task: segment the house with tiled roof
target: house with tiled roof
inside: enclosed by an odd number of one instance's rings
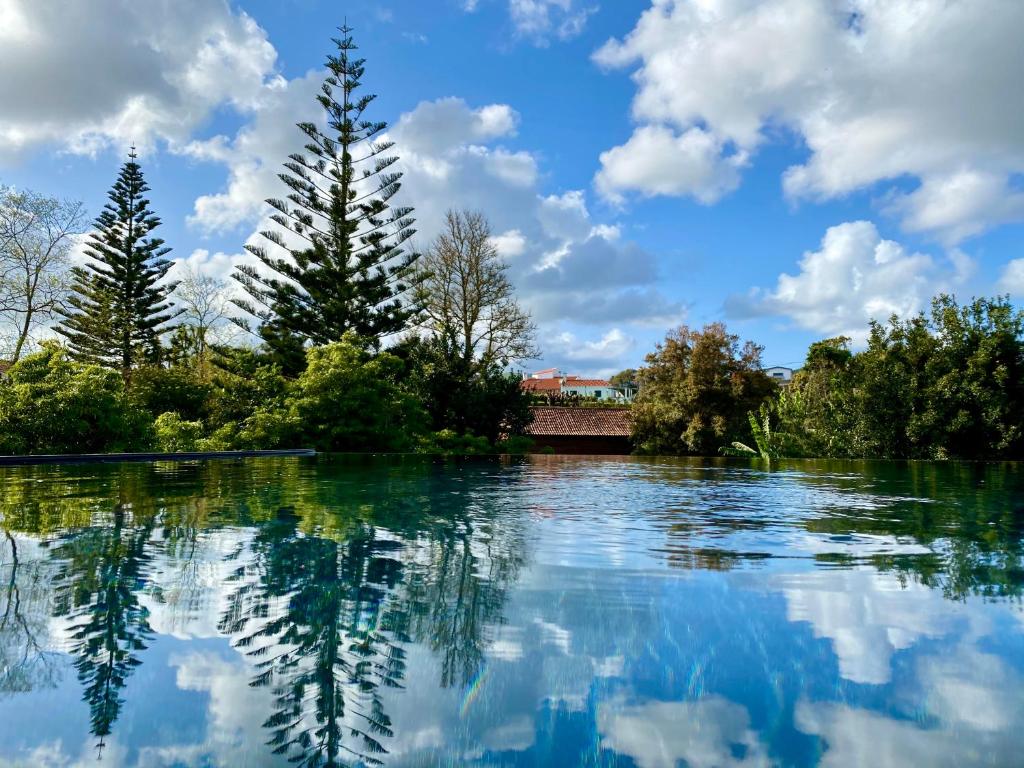
[[[602,401],[621,404],[631,402],[636,392],[634,388],[613,386],[609,381],[603,379],[589,378],[563,374],[556,369],[546,369],[525,377],[522,382],[523,389],[533,394],[542,395],[555,395]]]
[[[533,420],[524,433],[534,441],[534,451],[564,454],[629,454],[632,449],[630,440],[631,422],[631,410],[624,408],[538,406],[533,408]]]

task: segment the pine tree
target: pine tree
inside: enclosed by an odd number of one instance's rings
[[[418,311],[405,298],[413,280],[413,265],[419,255],[401,247],[413,234],[412,207],[389,207],[389,202],[399,190],[401,174],[390,169],[399,157],[387,153],[394,143],[379,139],[388,124],[366,120],[364,114],[376,96],[356,96],[364,70],[364,59],[353,58],[354,45],[348,25],[341,27],[342,39],[333,39],[338,53],[327,57],[328,74],[317,99],[326,114],[327,133],[313,123],[297,124],[307,140],[304,154],[292,154],[279,177],[291,191],[286,198],[266,201],[274,210],[271,219],[282,229],[260,233],[275,250],[288,252],[277,257],[260,246],[246,245],[262,266],[239,264],[234,275],[250,296],[234,303],[260,321],[259,334],[287,371],[301,370],[304,345],[323,345],[340,340],[346,332],[355,332],[367,345],[378,346],[382,337],[402,331]]]
[[[95,222],[95,231],[90,237],[86,254],[90,259],[86,266],[73,268],[73,292],[58,331],[65,336],[75,358],[120,370],[127,381],[132,369],[143,363],[158,361],[161,352],[160,336],[171,329],[166,324],[178,315],[168,299],[176,284],[163,282],[172,263],[163,257],[171,250],[153,233],[161,221],[150,209],[145,194],[148,189],[133,147],[108,197],[109,201]]]

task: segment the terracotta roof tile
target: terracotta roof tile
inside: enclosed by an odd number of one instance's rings
[[[611,387],[610,383],[606,380],[594,379],[589,379],[569,378],[566,382],[566,386],[604,387]]]
[[[618,408],[580,408],[539,406],[532,408],[534,420],[526,430],[526,434],[541,436],[610,436],[629,437],[632,416],[628,409]]]
[[[527,391],[534,392],[548,392],[550,391],[559,392],[561,388],[561,380],[557,379],[524,379],[521,383],[522,388]]]

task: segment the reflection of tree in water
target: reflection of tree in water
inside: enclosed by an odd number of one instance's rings
[[[405,674],[406,645],[414,640],[427,644],[442,657],[442,685],[463,683],[477,672],[486,644],[485,628],[500,621],[506,591],[522,564],[523,541],[516,522],[509,518],[501,535],[493,520],[475,526],[463,502],[436,502],[451,490],[422,477],[414,477],[408,488],[399,483],[368,484],[365,498],[359,489],[336,488],[301,510],[282,506],[273,520],[260,524],[250,552],[240,550],[235,589],[220,625],[257,663],[253,686],[270,686],[277,709],[264,724],[272,734],[269,742],[275,752],[305,766],[336,766],[359,760],[371,765],[381,762],[393,725],[385,709],[385,689],[400,688]]]
[[[404,674],[404,655],[398,643],[404,638],[403,617],[390,609],[385,599],[398,578],[400,565],[388,556],[395,542],[374,539],[374,528],[360,527],[344,542],[298,534],[299,517],[290,509],[281,509],[276,519],[262,527],[253,546],[254,563],[241,566],[236,576],[243,582],[233,595],[221,626],[256,660],[257,673],[251,685],[272,687],[277,711],[264,723],[271,732],[274,751],[306,766],[336,766],[353,757],[372,762],[385,750],[379,739],[391,735],[391,724],[380,703],[380,687],[398,686]],[[256,580],[246,578],[255,570]]]
[[[442,658],[442,687],[467,684],[476,674],[482,662],[488,640],[486,629],[504,621],[502,613],[508,587],[516,579],[523,560],[523,543],[512,519],[499,534],[494,522],[476,530],[470,518],[435,521],[422,547],[428,557],[420,557],[409,566],[404,598],[410,607],[413,633],[417,640],[426,644]]]
[[[55,616],[68,618],[71,643],[70,651],[83,691],[83,699],[89,704],[92,735],[98,737],[100,750],[120,713],[124,701],[121,694],[133,670],[141,663],[138,654],[143,651],[152,632],[148,622],[148,612],[139,602],[139,592],[144,584],[145,570],[150,558],[145,549],[153,528],[152,519],[133,525],[131,505],[121,503],[116,506],[109,523],[74,531],[56,545],[53,555],[59,562],[55,586]]]
[[[0,693],[19,693],[52,686],[56,683],[58,675],[54,652],[49,647],[50,572],[44,559],[25,561],[19,547],[19,540],[4,527],[0,541]]]
[[[238,569],[221,627],[258,666],[252,683],[272,690],[275,709],[265,723],[274,750],[306,766],[380,762],[392,733],[385,692],[403,685],[406,649],[413,641],[434,650],[440,660],[443,686],[462,685],[476,674],[489,641],[488,629],[501,622],[507,588],[517,578],[524,556],[523,520],[510,494],[503,505],[481,501],[496,488],[493,463],[432,465],[429,461],[365,462],[272,460],[255,462],[96,467],[83,477],[71,467],[0,469],[5,488],[0,507],[5,527],[40,540],[47,557],[33,559],[34,572],[0,534],[0,609],[0,662],[45,648],[51,614],[63,618],[70,652],[91,714],[91,730],[102,746],[124,707],[123,693],[152,636],[148,613],[140,601],[141,592],[167,608],[161,621],[192,616],[210,596],[205,569],[221,556],[208,549],[215,529],[233,529]],[[44,684],[42,668],[23,666],[7,683],[20,690]],[[41,588],[31,593],[40,635],[27,635],[17,617],[26,617],[29,583]]]
[[[925,586],[940,589],[947,598],[960,601],[971,595],[1019,598],[1024,590],[1024,467],[1011,464],[983,464],[965,463],[931,464],[870,462],[864,464],[865,474],[882,503],[876,509],[854,516],[843,510],[808,521],[807,529],[820,533],[883,536],[910,540],[931,550],[921,554],[873,554],[864,559],[880,570],[893,572],[902,579],[913,578]]]

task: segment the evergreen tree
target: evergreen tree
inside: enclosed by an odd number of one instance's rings
[[[404,297],[414,281],[412,267],[419,255],[401,247],[414,233],[411,207],[389,207],[389,202],[399,190],[401,174],[388,169],[399,159],[387,153],[394,143],[378,139],[388,124],[363,118],[375,95],[356,96],[364,70],[364,59],[353,58],[354,45],[348,25],[341,27],[342,39],[334,39],[338,54],[327,57],[328,74],[317,99],[326,114],[326,134],[314,123],[297,124],[307,140],[304,154],[291,154],[280,177],[291,191],[284,200],[267,200],[274,212],[271,218],[281,229],[260,233],[274,249],[284,252],[279,257],[261,246],[245,246],[260,261],[260,266],[239,264],[234,275],[250,296],[234,303],[260,321],[259,334],[286,371],[293,373],[304,367],[303,345],[323,345],[340,340],[346,332],[355,332],[366,345],[378,346],[381,337],[402,331],[418,311]]]
[[[159,336],[170,329],[166,324],[179,314],[167,300],[175,285],[163,281],[173,263],[163,258],[170,250],[153,233],[161,221],[150,209],[145,194],[148,189],[133,147],[109,195],[109,201],[98,218],[86,252],[90,259],[86,266],[73,268],[73,293],[69,301],[71,308],[57,330],[66,337],[75,359],[120,370],[127,381],[132,368],[159,360],[161,346]]]

